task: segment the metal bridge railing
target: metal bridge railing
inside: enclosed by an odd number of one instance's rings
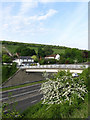
[[[55,68],[68,69],[66,68],[71,69],[81,69],[85,68],[83,67],[88,68],[88,65],[85,65],[81,64],[83,65],[79,64],[62,64],[60,65],[46,65],[32,66],[23,66],[19,67],[22,69],[29,68],[44,68],[42,69],[47,68]]]

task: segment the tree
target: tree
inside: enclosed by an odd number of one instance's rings
[[[71,58],[67,58],[66,61],[66,63],[73,64],[74,62],[75,61]]]
[[[60,56],[60,58],[58,62],[60,64],[65,64],[65,60],[66,60],[63,54]]]
[[[69,48],[65,50],[64,58],[65,57],[66,58],[70,58],[72,54],[71,53],[71,48],[70,50]]]
[[[20,45],[16,50],[15,52],[17,53],[21,53],[21,51],[25,48],[27,47],[24,45]]]
[[[11,67],[10,65],[3,65],[2,68],[2,82],[4,82],[11,76],[18,70],[16,66],[16,63],[12,63]]]
[[[11,57],[7,55],[3,55],[2,60],[3,63],[8,63],[12,62],[12,58]]]
[[[41,57],[45,57],[45,52],[40,46],[38,49],[38,57],[40,58]]]
[[[54,54],[53,53],[53,51],[51,47],[49,46],[45,46],[44,49],[46,57],[48,55]]]
[[[82,51],[75,48],[69,49],[71,48],[67,48],[65,51],[64,57],[66,58],[66,63],[74,63],[76,59],[76,63],[80,63],[83,62]],[[68,59],[68,60],[67,61],[67,59]]]
[[[34,55],[30,58],[34,59],[35,62],[38,62],[38,57],[35,55]]]
[[[36,55],[36,53],[34,49],[30,49],[32,54],[32,55]]]
[[[20,54],[22,56],[29,56],[36,55],[36,53],[34,49],[31,49],[23,45],[19,47],[16,49],[16,52]]]
[[[90,51],[88,51],[88,60],[90,63]]]
[[[41,59],[39,62],[40,64],[41,65],[45,64],[45,59]]]
[[[85,50],[82,52],[83,62],[86,62],[88,58],[88,51]]]
[[[32,55],[32,54],[29,48],[23,48],[23,50],[21,52],[21,56],[28,56]]]
[[[56,64],[57,60],[55,59],[46,59],[45,62],[47,64]]]

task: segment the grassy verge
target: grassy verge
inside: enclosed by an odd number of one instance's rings
[[[79,119],[84,118],[86,119],[88,116],[88,100],[86,95],[85,101],[80,104],[77,106],[76,105],[68,106],[67,104],[61,105],[62,104],[56,105],[55,104],[53,105],[49,108],[48,109],[48,105],[44,104],[41,104],[41,102],[36,104],[37,105],[33,105],[33,106],[28,108],[28,109],[23,112],[24,118],[23,116],[24,120],[26,118],[30,118],[28,119],[33,118],[39,118],[45,120],[43,119],[47,119],[49,118],[53,120],[55,119],[62,118],[81,118]]]
[[[2,91],[11,90],[12,89],[19,88],[32,85],[42,83],[46,81],[47,80],[42,80],[44,81],[39,81],[35,82],[22,85],[15,86],[4,88],[2,88]]]

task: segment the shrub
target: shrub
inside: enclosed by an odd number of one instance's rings
[[[73,103],[75,103],[78,99],[78,101],[81,100],[81,101],[84,100],[84,97],[87,92],[87,89],[85,83],[84,85],[84,80],[79,78],[73,78],[71,75],[71,73],[63,71],[59,72],[58,71],[57,75],[53,75],[55,76],[53,80],[48,78],[48,81],[42,84],[41,87],[41,93],[43,93],[43,102],[41,103],[46,104],[64,104],[66,103],[70,105]],[[78,104],[77,102],[76,104]]]
[[[3,55],[2,58],[2,62],[5,63],[11,63],[12,62],[12,58],[11,57],[7,55]]]
[[[18,70],[16,67],[16,63],[13,63],[12,66],[7,65],[3,65],[2,68],[2,82],[4,82],[11,76]]]
[[[88,68],[83,70],[82,74],[80,76],[81,79],[84,79],[84,81],[87,86],[88,88],[88,86],[90,83],[89,84],[90,76],[90,67]]]

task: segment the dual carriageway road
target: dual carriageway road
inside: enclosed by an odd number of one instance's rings
[[[17,103],[15,107],[17,111],[22,112],[27,108],[32,105],[40,101],[42,97],[42,93],[41,95],[40,90],[41,84],[39,84],[41,83],[37,84],[25,87],[15,89],[4,91],[1,93],[0,94],[2,94],[2,99],[0,99],[1,102],[4,103],[8,103],[9,105],[9,107],[12,111],[14,103]],[[6,106],[5,111],[7,111],[8,107],[7,108]]]

